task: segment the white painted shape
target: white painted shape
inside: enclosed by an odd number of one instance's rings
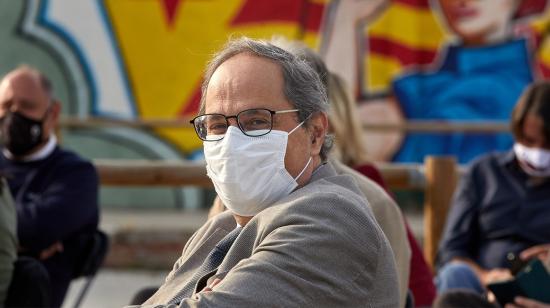
[[[63,29],[74,41],[78,45],[83,57],[88,64],[96,89],[96,110],[100,113],[109,114],[124,118],[132,118],[134,115],[131,101],[126,89],[125,76],[119,67],[116,50],[112,44],[109,31],[105,24],[97,1],[50,0],[46,15],[48,21]]]
[[[62,41],[61,37],[49,29],[37,23],[39,10],[39,0],[28,0],[26,10],[23,20],[22,28],[24,33],[40,41],[49,46],[59,54],[66,66],[68,71],[66,72],[68,78],[72,80],[74,89],[75,96],[69,104],[75,104],[76,110],[71,115],[82,118],[87,117],[90,109],[90,97],[89,92],[92,91],[88,87],[80,65],[73,51],[68,48],[66,43]]]

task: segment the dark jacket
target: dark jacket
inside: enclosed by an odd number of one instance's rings
[[[99,218],[98,199],[98,177],[94,166],[73,153],[57,147],[47,158],[38,161],[28,162],[20,162],[9,160],[0,154],[0,167],[6,175],[10,189],[15,201],[17,214],[17,233],[22,251],[25,255],[38,256],[40,251],[58,241],[62,242],[64,250],[43,262],[50,275],[54,291],[54,302],[57,295],[62,300],[73,274],[75,264],[82,259],[83,242],[82,237],[96,230]]]

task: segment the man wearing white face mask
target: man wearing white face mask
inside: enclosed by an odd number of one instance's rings
[[[294,179],[285,168],[284,160],[289,136],[304,123],[304,120],[289,132],[270,129],[272,115],[290,112],[298,112],[298,109],[286,110],[274,112],[267,109],[250,109],[240,112],[236,117],[237,121],[244,130],[227,125],[227,117],[220,115],[203,115],[194,120],[200,128],[212,125],[211,121],[221,121],[222,133],[205,135],[207,141],[220,141],[218,142],[206,142],[204,146],[205,156],[207,160],[207,174],[211,178],[220,197],[233,213],[245,217],[252,217],[282,198],[290,194],[298,185],[297,181],[306,170],[312,160],[311,156],[298,175]],[[227,150],[239,149],[239,152],[231,152]]]
[[[229,210],[212,218],[192,236],[164,285],[143,305],[179,307],[311,307],[315,306],[332,307],[398,307],[399,296],[397,277],[391,248],[352,178],[338,175],[326,160],[331,140],[327,136],[327,98],[319,77],[309,65],[290,53],[266,42],[243,38],[231,42],[214,58],[207,68],[203,86],[200,115],[192,121],[198,136],[203,140],[208,173],[214,184],[218,195]]]
[[[514,148],[506,153],[495,153],[484,156],[474,162],[458,187],[448,220],[439,255],[440,264],[445,265],[439,270],[438,281],[439,292],[457,288],[468,288],[483,293],[487,284],[509,278],[519,264],[546,250],[541,248],[550,241],[550,83],[542,82],[529,86],[513,110],[511,125],[515,140]]]

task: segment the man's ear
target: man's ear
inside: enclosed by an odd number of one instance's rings
[[[51,116],[51,121],[53,121],[54,126],[57,126],[61,109],[61,103],[57,100],[55,100],[52,104],[50,114],[51,112],[50,118]]]
[[[52,104],[49,111],[44,124],[45,134],[44,138],[48,138],[51,133],[53,132],[57,134],[57,130],[59,129],[58,124],[60,114],[61,110],[61,105],[59,101],[55,100]]]
[[[328,131],[328,115],[324,112],[317,112],[311,116],[309,122],[310,122],[308,127],[311,135],[311,139],[312,155],[319,155],[324,142],[325,137]]]

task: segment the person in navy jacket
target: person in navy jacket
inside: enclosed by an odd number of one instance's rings
[[[98,176],[93,165],[77,155],[58,146],[54,132],[60,111],[60,103],[53,98],[51,82],[41,72],[29,67],[20,67],[4,76],[0,83],[0,128],[3,146],[0,158],[0,169],[5,174],[16,204],[17,220],[17,233],[19,241],[19,254],[34,256],[42,262],[49,273],[52,286],[52,304],[57,307],[61,306],[75,269],[84,256],[85,236],[91,234],[97,229],[99,217],[98,200]]]

